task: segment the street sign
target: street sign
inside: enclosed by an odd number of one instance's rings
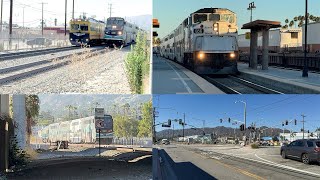
[[[95,108],[95,117],[99,117],[103,118],[105,113],[104,112],[104,108]]]

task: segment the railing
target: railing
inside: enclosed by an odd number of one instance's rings
[[[278,66],[288,68],[293,68],[302,69],[304,65],[304,55],[301,53],[288,54],[284,53],[280,54],[281,53],[269,53],[269,65],[274,66]],[[307,64],[310,70],[320,71],[320,56],[319,56],[315,54],[308,54],[307,57]],[[240,58],[239,61],[249,63],[250,58],[250,54],[240,54]],[[258,64],[261,65],[262,61],[262,56],[260,53],[258,56]]]

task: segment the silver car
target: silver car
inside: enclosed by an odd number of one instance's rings
[[[305,164],[309,164],[312,162],[319,162],[320,164],[320,139],[306,139],[302,140],[298,140],[294,141],[287,145],[282,146],[281,149],[280,153],[283,159],[284,157],[284,159],[288,158],[300,160]]]

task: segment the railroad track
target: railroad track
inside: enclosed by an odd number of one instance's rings
[[[79,52],[74,54],[70,54],[51,59],[34,62],[20,65],[6,68],[0,69],[0,85],[4,85],[18,80],[24,79],[29,77],[34,76],[43,72],[46,72],[50,70],[56,69],[69,64],[72,63],[71,57],[74,56],[82,55],[82,54],[86,53],[85,51],[83,52]],[[98,49],[92,49],[88,52],[87,53],[92,53],[90,57],[92,57],[105,53],[105,48],[100,48]]]
[[[0,54],[0,61],[4,61],[9,60],[22,58],[35,56],[47,54],[52,53],[67,51],[74,49],[80,48],[78,47],[73,46],[70,46],[66,47],[56,48],[44,49],[32,51],[29,51],[13,53],[4,54]]]
[[[223,91],[228,94],[285,94],[281,92],[252,82],[236,76],[230,75],[222,78],[216,78],[209,76],[203,76],[206,80],[222,90]]]

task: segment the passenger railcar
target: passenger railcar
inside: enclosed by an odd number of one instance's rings
[[[135,25],[124,20],[126,19],[119,17],[111,17],[107,19],[107,23],[106,25],[104,38],[107,44],[112,45],[121,46],[121,45],[125,46],[129,44],[137,42],[136,41],[137,35],[139,31],[144,31]]]
[[[99,129],[100,131],[100,139],[102,144],[107,144],[112,142],[113,134],[113,119],[111,115],[105,115],[103,119],[98,119],[93,116],[67,121],[59,123],[54,123],[49,125],[38,132],[39,137],[42,138],[43,142],[48,142],[53,143],[61,141],[67,141],[70,143],[96,143],[99,139]],[[99,127],[102,125],[104,127]],[[99,122],[99,124],[96,123]]]
[[[204,8],[193,13],[188,17],[172,32],[161,40],[161,44],[160,46],[161,50],[160,54],[164,57],[176,61],[189,67],[198,74],[234,74],[238,73],[237,62],[239,58],[237,36],[238,36],[237,17],[235,13],[227,9],[217,8]]]
[[[83,18],[81,19],[72,19],[70,22],[70,43],[77,46],[84,45],[92,45],[96,44],[97,45],[101,44],[105,42],[104,38],[104,34],[105,24],[103,21],[99,21],[92,18]]]

